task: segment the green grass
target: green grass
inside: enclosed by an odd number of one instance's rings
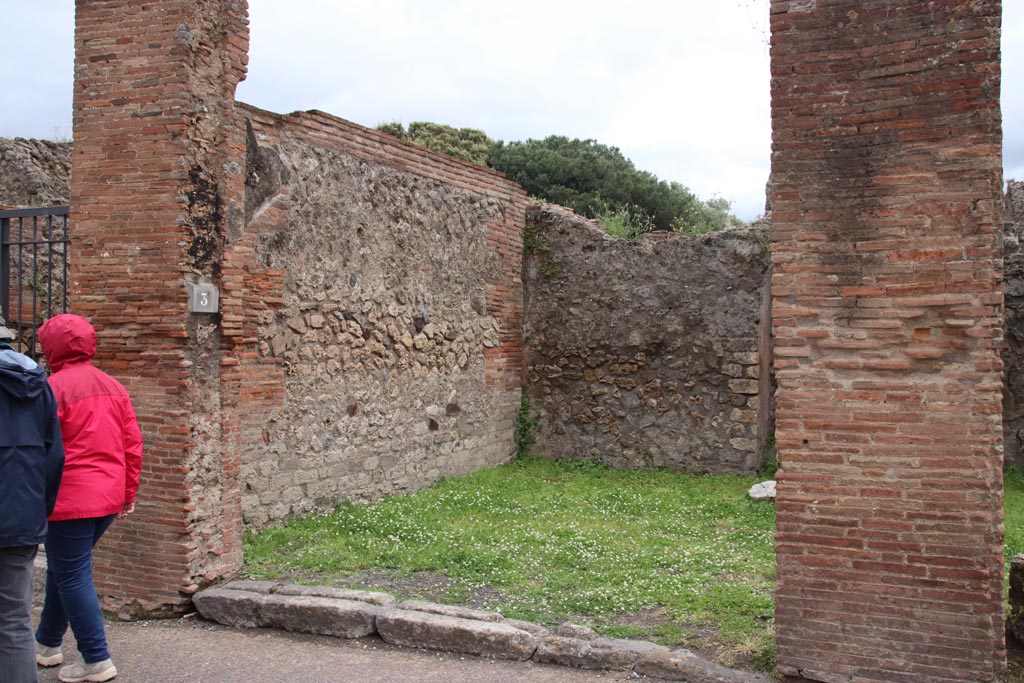
[[[507,465],[439,483],[429,489],[367,506],[346,503],[327,516],[295,519],[280,527],[245,536],[246,574],[253,578],[278,578],[374,588],[377,581],[359,581],[360,571],[410,578],[423,573],[446,578],[443,600],[495,609],[506,616],[551,625],[570,619],[612,636],[647,638],[670,645],[685,644],[715,655],[725,663],[771,668],[773,655],[774,507],[749,501],[745,493],[755,478],[731,476],[692,476],[662,471],[622,471],[587,462],[552,462],[523,458]],[[403,597],[427,597],[410,588]]]

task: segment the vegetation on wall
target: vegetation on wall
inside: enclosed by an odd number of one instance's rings
[[[733,214],[729,202],[720,197],[703,202],[681,183],[660,180],[652,173],[640,170],[617,148],[590,139],[584,140],[553,135],[543,139],[507,143],[490,139],[483,131],[427,122],[414,122],[405,127],[399,122],[378,125],[380,130],[412,143],[499,171],[523,187],[531,196],[572,209],[580,215],[597,219],[610,234],[635,240],[650,230],[671,230],[692,235],[741,226],[745,224]]]
[[[411,122],[407,129],[399,122],[379,124],[378,129],[402,140],[476,164],[487,165],[488,151],[494,143],[483,131],[470,128],[456,128],[442,124],[427,122]]]

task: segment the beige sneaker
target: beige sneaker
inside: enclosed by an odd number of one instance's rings
[[[88,664],[81,662],[64,667],[58,673],[58,679],[64,683],[101,683],[112,679],[117,676],[117,671],[110,658],[99,662]]]
[[[50,667],[58,665],[63,662],[63,656],[61,647],[48,647],[43,645],[36,641],[35,644],[36,660],[38,665],[44,667]]]

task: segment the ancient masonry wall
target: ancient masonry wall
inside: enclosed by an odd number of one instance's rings
[[[768,413],[771,382],[759,348],[762,300],[769,270],[768,237],[764,228],[731,231],[690,238],[672,234],[653,234],[640,243],[611,238],[594,223],[558,206],[536,206],[528,213],[527,256],[525,261],[528,392],[538,423],[536,450],[551,458],[592,458],[617,467],[664,467],[691,472],[752,472],[762,463],[769,421],[757,419],[760,411]]]
[[[771,4],[773,141],[772,219],[773,318],[777,379],[777,439],[779,454],[776,621],[779,669],[785,674],[818,681],[858,683],[992,681],[1003,665],[1001,345],[1002,327],[1000,68],[1000,3],[996,0],[948,1],[773,0]]]
[[[1004,460],[1024,469],[1024,246],[1024,185],[1020,181],[1008,180],[1006,199],[1006,227],[1004,235],[1004,288],[1005,309],[1003,358],[1005,367],[1004,390]],[[71,144],[37,140],[0,138],[0,207],[21,208],[42,205],[67,204],[70,176]],[[542,409],[541,442],[555,456],[576,452],[572,444],[559,445],[551,434],[564,432],[549,420],[550,410]],[[527,285],[538,291],[542,284],[546,290],[550,277],[538,279],[538,268],[543,266],[544,255],[542,251],[527,262]],[[766,422],[772,418],[773,392],[765,392],[762,381],[761,397],[767,407],[759,411],[762,424],[758,433],[770,435],[773,428]],[[681,262],[683,271],[703,272],[703,262]],[[545,211],[528,213],[528,221],[542,226]],[[536,391],[529,391],[539,409],[546,387]],[[637,278],[647,272],[647,263],[642,263],[629,277]],[[770,372],[770,354],[759,353],[760,363]],[[573,261],[558,257],[559,269],[571,268]],[[534,372],[530,377],[530,383],[549,381]],[[243,390],[251,400],[254,390],[251,381]],[[582,301],[591,296],[591,290],[577,292]],[[738,290],[746,292],[753,283],[741,283]],[[254,182],[263,182],[258,171],[251,174]],[[770,296],[764,293],[762,305],[770,303]],[[762,333],[770,332],[770,326],[761,325]],[[535,342],[539,335],[532,333],[530,339]],[[694,253],[695,258],[703,258],[703,253]],[[582,219],[579,225],[591,225]],[[249,283],[256,286],[256,280],[249,279]],[[250,195],[258,197],[258,189]],[[758,270],[753,276],[763,276]]]
[[[519,187],[485,168],[426,151],[318,111],[281,116],[246,107],[247,147],[246,227],[229,249],[225,272],[225,335],[239,364],[230,371],[243,399],[234,447],[242,453],[243,508],[246,521],[255,528],[295,513],[328,508],[340,500],[367,500],[427,486],[442,476],[456,476],[513,458],[516,415],[522,383],[522,287],[520,275],[527,198]]]
[[[55,142],[43,140],[18,138],[0,138],[0,208],[27,208],[43,206],[63,205],[68,203],[71,160],[71,144],[67,142]]]
[[[1006,228],[1004,234],[1004,281],[1005,317],[1004,325],[1005,345],[1002,354],[1005,366],[1003,416],[1004,456],[1006,462],[1024,469],[1024,182],[1010,180],[1007,184],[1007,191],[1005,199],[1006,212]]]
[[[147,4],[118,0],[99,2],[76,2],[74,125],[71,195],[74,235],[71,257],[72,309],[91,320],[99,332],[98,366],[123,381],[134,399],[146,446],[137,514],[113,527],[96,554],[97,587],[106,607],[128,614],[180,611],[202,584],[238,569],[241,563],[241,512],[236,499],[238,455],[221,447],[216,314],[189,315],[185,283],[219,278],[218,265],[226,226],[242,217],[231,196],[241,194],[242,167],[230,164],[235,86],[245,75],[248,34],[244,0],[173,1]]]

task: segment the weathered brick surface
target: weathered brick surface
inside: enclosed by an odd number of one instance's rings
[[[1000,348],[1002,315],[1000,232],[1002,222],[999,96],[999,0],[943,1],[774,0],[771,5],[773,136],[773,319],[777,377],[777,439],[779,451],[777,634],[780,671],[820,681],[900,682],[991,681],[1003,664]]]
[[[526,197],[520,188],[492,171],[409,145],[386,135],[319,112],[278,115],[245,106],[247,150],[246,223],[240,234],[230,238],[224,265],[224,344],[231,346],[230,391],[240,402],[231,435],[242,458],[244,517],[255,527],[301,512],[331,507],[338,500],[372,500],[390,493],[419,489],[439,479],[507,461],[514,455],[514,423],[522,382],[522,287],[520,277]]]
[[[75,238],[72,250],[73,309],[93,322],[100,336],[97,365],[123,381],[134,399],[146,445],[137,515],[113,528],[96,554],[97,584],[106,606],[126,612],[181,610],[199,585],[241,566],[241,515],[236,495],[237,455],[220,449],[216,319],[200,319],[186,313],[186,278],[219,278],[215,266],[232,206],[225,189],[241,171],[224,167],[230,152],[227,133],[233,126],[234,88],[245,72],[247,42],[246,7],[244,0],[186,2],[182,0],[147,5],[121,0],[95,1],[76,2],[76,53],[73,121],[75,142],[72,165],[71,198]]]
[[[766,231],[756,228],[721,232],[697,237],[660,233],[639,243],[610,237],[594,223],[559,207],[539,205],[528,213],[528,243],[533,247],[525,260],[528,393],[539,420],[536,449],[551,458],[593,458],[615,467],[665,467],[688,472],[752,472],[762,463],[770,409],[771,381],[767,354],[761,354],[762,304],[770,267]]]

